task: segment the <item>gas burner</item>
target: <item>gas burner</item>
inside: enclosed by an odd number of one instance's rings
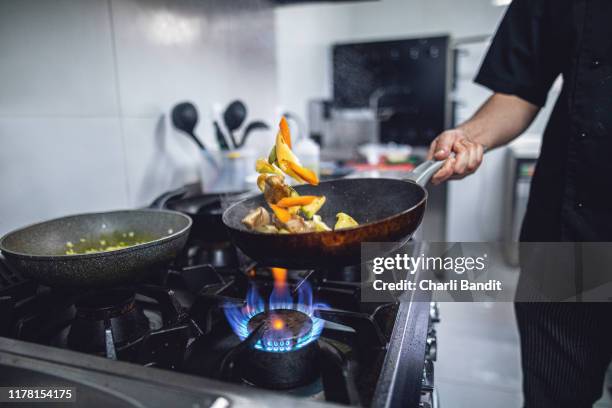
[[[242,358],[241,365],[242,379],[248,383],[263,387],[274,389],[290,389],[308,384],[315,380],[319,373],[318,352],[319,348],[317,342],[302,340],[310,339],[309,334],[314,326],[310,316],[297,310],[279,309],[260,313],[251,318],[248,324],[249,331],[259,330],[261,338],[253,348],[246,350]]]
[[[261,331],[261,340],[256,343],[255,348],[263,351],[272,352],[284,352],[299,348],[305,345],[313,326],[312,319],[306,314],[296,310],[286,309],[279,309],[257,314],[249,320],[248,327],[249,332],[253,331],[263,324]]]
[[[226,303],[223,310],[230,325],[235,334],[243,341],[253,332],[255,327],[262,323],[265,325],[263,335],[255,344],[255,348],[267,352],[283,352],[303,347],[319,338],[324,326],[324,321],[314,316],[316,309],[328,309],[326,305],[313,302],[312,288],[307,281],[303,281],[292,291],[286,283],[284,272],[279,280],[279,275],[275,276],[274,286],[267,303],[261,297],[255,284],[251,283],[247,292],[246,303],[241,307],[234,302]],[[297,291],[297,297],[292,293]],[[282,339],[283,344],[279,344]]]
[[[67,344],[69,348],[80,351],[103,354],[114,353],[114,349],[122,347],[142,338],[149,330],[149,322],[141,310],[137,307],[134,292],[123,289],[114,289],[101,292],[96,292],[79,300],[75,303],[76,315],[68,334]],[[113,350],[108,350],[111,345]]]

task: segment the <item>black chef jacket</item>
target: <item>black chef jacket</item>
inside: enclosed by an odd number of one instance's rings
[[[612,0],[513,0],[500,26],[475,81],[496,92],[515,95],[538,106],[544,106],[550,86],[560,74],[563,79],[563,87],[543,137],[542,148],[532,183],[529,202],[521,236],[522,241],[612,241]]]

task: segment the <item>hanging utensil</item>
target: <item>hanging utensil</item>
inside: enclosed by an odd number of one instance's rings
[[[246,126],[241,139],[238,146],[239,148],[243,147],[247,140],[249,136],[253,131],[260,130],[269,130],[270,128],[267,124],[261,121],[255,121],[250,123]]]
[[[221,151],[226,151],[230,149],[228,144],[222,131],[219,125],[215,120],[213,124],[215,131],[215,135]]]
[[[199,116],[195,105],[190,102],[183,102],[178,104],[172,109],[171,116],[174,127],[180,130],[190,137],[198,146],[207,160],[216,168],[218,165],[205,146],[194,133],[194,129],[197,124]]]
[[[191,102],[183,102],[176,105],[172,110],[171,115],[174,127],[182,131],[190,137],[202,150],[206,150],[205,146],[197,137],[194,133],[195,126],[197,125],[198,119],[198,113],[196,108]]]
[[[240,147],[239,146],[234,135],[234,131],[238,129],[244,122],[246,118],[247,114],[247,109],[244,103],[239,100],[235,100],[229,104],[223,114],[224,123],[227,129],[234,148]]]

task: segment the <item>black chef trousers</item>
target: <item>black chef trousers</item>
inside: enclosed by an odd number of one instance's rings
[[[515,303],[515,310],[520,333],[522,355],[524,408],[590,408],[601,396],[605,374],[609,363],[612,358],[612,303]]]
[[[595,303],[571,301],[559,303],[558,300],[606,299],[606,292],[596,291],[611,280],[605,272],[610,262],[610,244],[591,244],[560,242],[547,243],[523,242],[520,247],[521,273],[517,288],[515,309],[521,342],[521,360],[523,371],[523,384],[524,404],[525,408],[590,408],[601,396],[606,370],[612,358],[612,302]]]

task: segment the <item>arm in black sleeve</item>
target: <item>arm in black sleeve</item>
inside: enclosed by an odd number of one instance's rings
[[[514,0],[509,7],[496,33],[475,81],[495,92],[514,95],[540,107],[545,104],[548,92],[555,79],[560,74],[561,66],[559,60],[558,43],[555,39],[555,28],[550,18],[551,0]]]

